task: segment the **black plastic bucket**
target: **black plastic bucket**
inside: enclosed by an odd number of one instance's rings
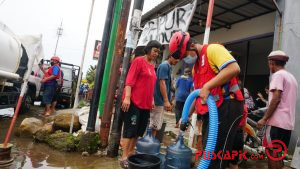
[[[129,165],[129,169],[160,169],[161,160],[158,156],[146,154],[137,154],[130,156],[128,159]]]

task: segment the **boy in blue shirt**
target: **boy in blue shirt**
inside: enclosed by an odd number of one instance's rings
[[[178,123],[181,117],[184,104],[188,96],[193,88],[193,81],[190,75],[191,75],[191,71],[188,67],[184,70],[184,74],[182,75],[177,79],[175,88],[176,88],[175,98],[176,102],[175,106],[176,124],[176,128],[180,127],[179,126],[179,123]]]

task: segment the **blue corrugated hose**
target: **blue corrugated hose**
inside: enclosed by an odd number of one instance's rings
[[[218,112],[216,104],[214,99],[210,94],[207,100],[207,102],[209,113],[209,126],[208,137],[206,145],[204,152],[210,152],[214,151],[215,150],[218,133]],[[196,89],[198,90],[193,91],[188,97],[184,105],[182,116],[182,123],[187,123],[188,119],[188,116],[190,108],[194,100],[199,96],[200,90],[201,89]],[[210,158],[207,159],[203,159],[203,155],[200,163],[197,168],[198,169],[207,169],[210,163]],[[213,155],[212,153],[208,153],[210,154],[210,157],[214,156]],[[204,154],[207,155],[206,153]]]

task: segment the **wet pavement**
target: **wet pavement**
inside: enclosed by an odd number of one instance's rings
[[[14,163],[9,167],[5,169],[29,169],[33,168],[50,169],[55,169],[60,168],[71,169],[120,169],[119,163],[117,158],[108,158],[104,156],[98,155],[92,155],[85,157],[82,156],[81,153],[75,152],[72,153],[68,152],[62,152],[55,150],[51,148],[47,145],[42,143],[36,143],[32,142],[32,139],[21,138],[17,137],[13,134],[11,137],[10,141],[14,146],[12,150],[12,156],[15,157]],[[241,165],[241,169],[267,169],[267,164],[265,159],[263,160],[249,160]],[[20,115],[17,120],[16,126],[19,126],[23,119],[27,117],[36,117],[45,120],[42,115],[42,111],[43,111],[41,107],[34,107],[30,113]],[[11,118],[0,118],[0,141],[3,142],[6,133],[11,120]],[[175,118],[173,114],[168,114],[164,116],[167,123],[166,131],[173,131],[176,135],[179,131],[179,129],[174,128],[175,124]],[[165,137],[164,143],[170,144],[174,141],[169,137]],[[290,167],[285,167],[286,169]]]

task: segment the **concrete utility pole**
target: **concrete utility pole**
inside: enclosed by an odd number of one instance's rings
[[[123,94],[124,85],[128,70],[130,62],[130,60],[132,52],[136,47],[137,42],[138,38],[138,35],[141,29],[140,28],[141,19],[143,6],[144,4],[144,0],[135,0],[133,8],[132,18],[130,26],[130,29],[128,33],[124,57],[122,67],[122,71],[118,86],[118,88],[119,86],[117,99],[115,107],[114,119],[110,136],[110,140],[109,142],[107,155],[111,157],[115,157],[118,155],[118,151],[120,143],[122,125],[121,114],[122,92]]]
[[[79,99],[79,89],[80,83],[82,76],[83,65],[86,52],[87,45],[89,34],[90,28],[92,17],[94,4],[95,0],[92,0],[91,6],[90,9],[90,13],[87,28],[85,40],[83,51],[82,55],[80,68],[79,72],[79,76],[77,80],[77,85],[75,95],[75,99],[73,107],[73,109],[76,109],[78,105]],[[74,111],[72,114],[70,130],[69,132],[72,133],[74,120]]]
[[[54,57],[56,54],[56,53],[58,45],[59,40],[62,35],[63,31],[62,25],[63,21],[62,20],[59,28],[58,26],[57,33],[57,39],[55,48],[54,53]]]

